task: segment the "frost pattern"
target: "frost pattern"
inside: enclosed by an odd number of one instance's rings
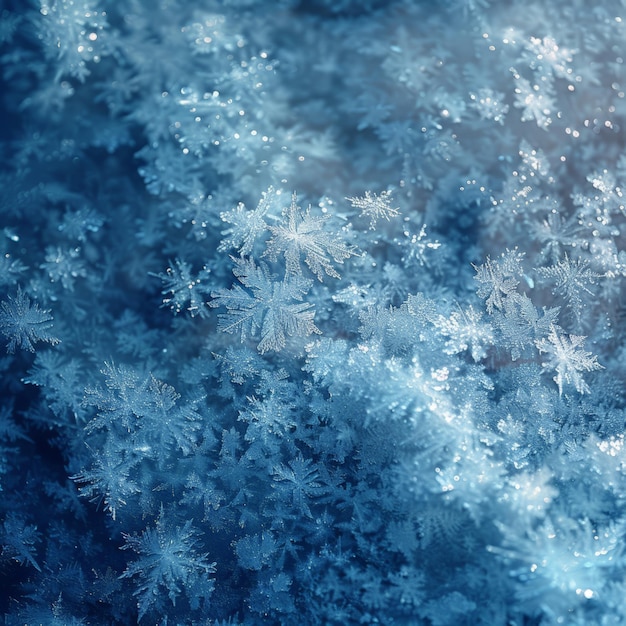
[[[141,624],[227,626],[329,626],[358,624],[533,626],[625,624],[626,381],[626,158],[623,154],[626,13],[625,2],[445,0],[434,2],[364,0],[234,0],[214,1],[6,0],[0,10],[0,56],[3,91],[0,101],[0,330],[8,349],[0,358],[0,601],[6,624]]]

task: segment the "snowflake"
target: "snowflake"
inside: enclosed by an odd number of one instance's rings
[[[561,255],[561,251],[564,246],[573,247],[580,246],[584,247],[585,242],[582,236],[582,230],[577,218],[575,215],[564,219],[558,209],[554,208],[539,222],[532,222],[530,225],[531,234],[537,242],[541,244],[540,258],[545,258],[551,261],[556,261]]]
[[[536,270],[541,277],[554,279],[555,283],[553,290],[553,294],[559,294],[567,299],[577,319],[580,319],[583,309],[583,305],[582,294],[585,293],[590,296],[595,296],[587,285],[593,285],[595,279],[601,276],[589,269],[589,263],[581,259],[570,259],[566,253],[564,260],[560,260],[554,265]]]
[[[197,551],[199,544],[198,534],[192,526],[191,520],[187,520],[182,527],[171,528],[165,525],[163,508],[154,528],[149,527],[139,535],[122,534],[126,542],[121,549],[131,549],[140,556],[130,563],[120,578],[137,578],[134,594],[138,599],[139,619],[140,621],[151,608],[158,614],[164,610],[164,598],[165,594],[174,605],[179,594],[187,594],[193,607],[202,598],[208,598],[213,589],[214,583],[208,576],[216,572],[216,563],[209,562],[208,555]]]
[[[515,251],[508,250],[501,255],[500,260],[492,260],[488,256],[485,263],[479,266],[472,265],[477,272],[474,278],[480,285],[477,290],[477,295],[486,300],[486,307],[489,314],[493,313],[494,309],[503,310],[505,299],[514,294],[519,283],[517,279],[522,273],[520,262],[524,255]]]
[[[505,104],[505,95],[499,92],[496,92],[489,88],[483,88],[474,93],[470,93],[470,107],[476,110],[482,119],[487,120],[491,120],[502,125],[509,110],[509,105]]]
[[[61,0],[55,1],[41,0],[40,13],[43,17],[39,24],[40,31],[38,36],[43,45],[44,52],[47,58],[56,60],[59,69],[55,78],[57,80],[66,74],[83,82],[90,73],[86,63],[97,61],[99,57],[100,42],[107,26],[107,12],[95,10],[96,3],[89,0]]]
[[[306,264],[319,281],[323,281],[323,274],[340,279],[340,275],[332,265],[331,259],[337,263],[341,263],[352,255],[353,251],[349,248],[332,233],[324,229],[324,224],[330,219],[328,215],[312,216],[310,206],[304,211],[297,205],[297,196],[293,194],[290,206],[284,209],[281,222],[276,226],[268,227],[273,236],[267,243],[267,250],[264,256],[273,261],[277,260],[278,256],[284,253],[285,258],[287,275],[302,276],[300,261],[302,255]]]
[[[486,347],[493,344],[494,339],[491,326],[481,321],[482,313],[475,311],[470,304],[466,310],[460,308],[448,317],[440,315],[436,323],[441,334],[447,338],[444,351],[447,354],[457,354],[469,350],[474,361],[480,361],[486,357]]]
[[[257,266],[253,260],[232,258],[236,265],[233,272],[242,285],[235,284],[230,290],[222,289],[210,295],[214,298],[210,303],[210,307],[225,306],[228,312],[220,315],[219,328],[226,333],[240,332],[242,341],[250,337],[260,337],[258,348],[259,352],[278,351],[285,346],[287,336],[305,336],[320,332],[314,324],[314,310],[312,305],[303,301],[303,297],[311,287],[312,281],[296,276],[291,276],[280,282],[274,281],[265,265]]]
[[[542,39],[535,37],[531,37],[529,42],[525,44],[526,52],[523,56],[527,61],[530,68],[539,73],[541,77],[545,76],[547,80],[551,79],[552,75],[574,82],[574,75],[572,70],[569,66],[573,60],[573,56],[576,51],[558,45],[553,37],[545,37]]]
[[[41,310],[36,303],[32,305],[27,295],[19,288],[15,297],[8,296],[8,301],[1,302],[0,319],[0,327],[3,333],[9,340],[7,344],[7,350],[10,354],[15,352],[16,347],[21,347],[31,352],[35,352],[33,344],[40,340],[55,345],[60,341],[47,332],[52,328],[52,317],[49,310]]]
[[[569,338],[562,334],[558,326],[552,325],[547,338],[543,338],[535,341],[536,346],[540,352],[548,354],[548,361],[541,364],[544,368],[556,371],[556,376],[552,377],[559,387],[559,394],[562,394],[564,384],[573,384],[579,393],[589,393],[590,389],[583,379],[581,373],[604,368],[597,361],[597,357],[581,349],[586,337],[569,334]]]
[[[422,267],[429,264],[427,255],[429,250],[436,250],[440,248],[442,244],[437,240],[433,241],[429,239],[426,231],[427,225],[423,223],[418,234],[412,233],[407,229],[402,232],[405,238],[399,243],[404,249],[402,260],[405,266],[409,266],[415,263]]]
[[[547,130],[553,121],[551,115],[555,108],[555,103],[553,98],[546,90],[542,91],[537,84],[533,85],[526,79],[522,77],[514,70],[513,70],[516,81],[515,94],[515,107],[523,109],[521,121],[529,121],[534,119],[539,127]]]
[[[74,248],[64,249],[58,246],[49,246],[46,250],[45,262],[39,266],[47,272],[51,282],[60,282],[65,290],[73,291],[75,279],[79,277],[85,277],[87,274],[83,261],[80,257],[80,248]]]
[[[319,472],[311,460],[299,456],[289,462],[288,466],[282,464],[274,468],[274,479],[278,482],[277,489],[281,496],[290,496],[293,505],[311,519],[312,514],[307,501],[312,498],[322,495],[327,491],[325,487],[319,480]]]
[[[503,313],[494,315],[494,325],[500,332],[503,342],[511,352],[511,357],[514,362],[521,357],[527,347],[532,346],[536,337],[544,337],[549,331],[552,325],[556,324],[559,312],[559,307],[537,309],[526,295],[516,293],[504,301]]]
[[[389,221],[391,217],[395,217],[400,214],[398,208],[391,207],[391,192],[385,190],[379,195],[366,191],[364,197],[351,197],[345,198],[351,202],[353,207],[361,210],[361,217],[366,217],[370,218],[370,229],[374,230],[378,219],[384,219]]]
[[[78,490],[81,496],[88,497],[93,502],[102,503],[104,510],[109,512],[113,520],[116,520],[117,512],[126,505],[131,497],[141,492],[140,486],[131,478],[133,460],[125,457],[124,453],[119,450],[117,445],[108,445],[109,449],[101,453],[95,453],[94,463],[90,469],[84,470],[70,478],[79,484]]]
[[[162,280],[164,287],[161,292],[163,296],[163,306],[167,306],[177,314],[183,311],[188,311],[192,317],[197,316],[204,317],[208,314],[204,296],[207,291],[203,283],[209,277],[211,270],[204,266],[198,275],[194,276],[190,264],[179,259],[175,259],[173,263],[171,261],[165,272],[152,275]]]
[[[243,203],[239,203],[234,209],[220,214],[221,220],[231,226],[222,231],[224,238],[218,248],[219,252],[234,249],[242,256],[248,255],[252,252],[255,242],[267,228],[265,217],[281,193],[274,191],[273,187],[269,187],[267,191],[263,193],[260,201],[255,209],[251,211],[247,209]]]

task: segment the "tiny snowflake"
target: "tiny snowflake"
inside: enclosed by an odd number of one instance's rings
[[[164,273],[151,275],[161,279],[164,284],[162,291],[163,299],[163,307],[168,306],[176,314],[186,310],[192,317],[198,315],[205,318],[207,311],[204,295],[208,293],[205,283],[210,274],[210,270],[205,266],[197,275],[193,275],[191,265],[179,259],[175,259],[173,263],[171,262]]]
[[[402,258],[405,267],[415,264],[423,267],[429,265],[428,254],[430,250],[436,250],[440,248],[442,244],[437,240],[433,241],[429,239],[426,231],[427,225],[423,223],[418,234],[413,233],[407,229],[403,231],[404,238],[400,243],[404,250]]]
[[[353,207],[361,210],[361,217],[370,217],[370,229],[374,230],[378,219],[384,219],[389,221],[391,217],[395,217],[400,214],[398,208],[391,207],[391,192],[385,190],[379,195],[366,191],[364,197],[351,197],[345,198],[351,202]]]
[[[477,111],[482,120],[491,120],[502,125],[509,110],[509,105],[505,104],[505,95],[488,88],[481,88],[475,93],[470,93],[470,107]]]
[[[512,70],[516,81],[515,94],[515,102],[514,106],[523,110],[521,121],[528,121],[535,120],[538,127],[545,129],[549,127],[552,122],[552,115],[556,108],[554,99],[550,92],[545,89],[542,91],[538,85],[531,85],[530,81],[522,77],[514,70]]]

